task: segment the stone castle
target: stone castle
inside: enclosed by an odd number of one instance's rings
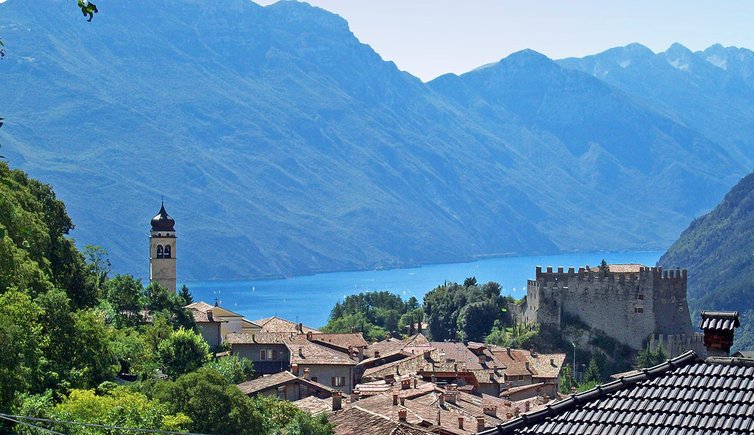
[[[687,301],[687,271],[682,269],[668,270],[636,264],[616,264],[601,268],[563,268],[537,267],[535,280],[528,280],[526,297],[512,312],[514,319],[519,323],[550,325],[560,327],[565,317],[576,317],[591,328],[600,330],[610,337],[637,350],[647,345],[654,350],[660,344],[671,357],[691,348],[703,353],[702,334],[693,332]]]

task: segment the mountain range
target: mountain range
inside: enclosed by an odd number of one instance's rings
[[[528,49],[462,75],[446,75],[425,83],[385,60],[355,37],[341,17],[300,2],[281,2],[265,7],[243,0],[216,2],[178,0],[158,9],[145,0],[108,3],[91,23],[84,22],[67,0],[10,0],[0,5],[0,31],[9,55],[0,63],[2,114],[7,119],[0,138],[8,162],[53,185],[78,226],[73,234],[79,243],[100,244],[109,251],[116,271],[146,276],[148,221],[158,211],[160,198],[176,221],[180,279],[260,277],[459,261],[486,256],[597,250],[663,249],[696,217],[707,211],[753,166],[754,56],[749,50],[716,46],[695,54],[677,44],[659,55],[635,44],[580,59],[553,60]]]

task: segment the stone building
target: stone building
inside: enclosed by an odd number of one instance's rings
[[[687,271],[682,269],[668,270],[636,264],[616,264],[608,266],[607,270],[585,267],[578,270],[548,267],[544,270],[537,266],[535,279],[528,281],[526,298],[512,312],[514,319],[522,323],[560,326],[568,317],[580,320],[591,328],[600,330],[610,337],[635,349],[641,349],[648,340],[658,343],[667,343],[669,336],[674,343],[668,351],[674,355],[689,348],[703,352],[700,335],[693,333],[687,301]]]
[[[176,292],[176,233],[174,227],[175,221],[166,211],[163,203],[157,215],[151,219],[150,244],[149,258],[150,260],[150,267],[149,276],[150,284],[155,282],[173,292]]]

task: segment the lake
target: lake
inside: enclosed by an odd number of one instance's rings
[[[399,295],[405,300],[414,295],[421,302],[424,294],[446,281],[462,282],[467,277],[474,276],[480,284],[493,280],[501,284],[505,294],[520,298],[526,293],[526,281],[533,278],[536,265],[547,266],[580,267],[586,265],[598,266],[603,258],[609,263],[639,263],[653,267],[663,251],[642,251],[638,252],[595,252],[562,254],[556,255],[494,258],[465,263],[438,264],[412,268],[370,271],[324,273],[283,279],[267,280],[190,281],[185,283],[190,289],[195,301],[201,300],[212,304],[217,298],[224,307],[241,314],[251,320],[272,316],[278,316],[314,327],[320,327],[327,323],[330,311],[336,302],[343,300],[346,296],[363,292],[388,290]]]

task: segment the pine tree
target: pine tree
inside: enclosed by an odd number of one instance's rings
[[[600,373],[599,367],[597,361],[595,357],[592,357],[587,368],[583,374],[582,383],[599,382],[601,378]]]
[[[179,295],[184,301],[186,306],[192,303],[193,303],[193,298],[187,286],[184,284],[181,288],[179,294]]]

